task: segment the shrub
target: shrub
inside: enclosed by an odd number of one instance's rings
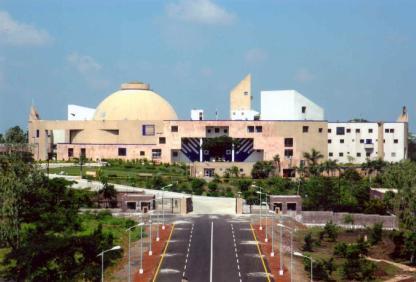
[[[369,229],[369,242],[371,245],[375,245],[379,243],[382,239],[383,225],[382,223],[377,223],[373,225],[373,227]]]
[[[337,226],[330,221],[331,222],[327,222],[324,228],[325,233],[330,241],[334,242],[335,241],[336,241],[338,234],[338,230]]]
[[[314,251],[313,250],[313,246],[314,240],[311,232],[309,232],[304,236],[304,240],[303,251],[310,252]]]
[[[334,252],[333,252],[335,256],[341,257],[345,257],[346,256],[347,248],[348,248],[347,244],[343,242],[340,242],[336,244],[334,248]]]

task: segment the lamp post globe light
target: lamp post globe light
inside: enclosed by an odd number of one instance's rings
[[[289,231],[290,235],[291,244],[290,249],[291,256],[290,261],[290,278],[291,282],[293,282],[293,233],[294,231],[295,233],[296,229],[291,228],[280,223],[278,223],[277,226],[287,229]]]
[[[311,264],[310,265],[310,272],[311,270],[310,274],[311,280],[309,281],[313,282],[313,259],[309,256],[307,256],[299,252],[293,252],[293,255],[300,257],[306,258],[309,259]]]
[[[174,184],[169,184],[161,188],[162,192],[162,230],[165,230],[165,222],[164,205],[164,193],[166,188],[174,186],[172,185]]]
[[[126,232],[128,232],[128,281],[130,282],[131,280],[131,230],[139,226],[141,224],[137,224],[130,227],[131,228],[126,229]]]
[[[152,256],[152,221],[151,216],[152,216],[150,213],[149,226],[149,256]]]
[[[113,248],[106,250],[103,251],[96,256],[101,256],[101,282],[104,282],[104,255],[106,252],[113,251],[121,249],[121,247],[119,246],[114,246]]]

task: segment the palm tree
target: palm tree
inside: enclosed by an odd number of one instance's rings
[[[328,160],[324,162],[323,161],[322,166],[323,170],[327,172],[328,175],[334,176],[334,173],[338,168],[337,160]]]
[[[304,151],[303,156],[306,160],[308,164],[308,168],[309,172],[313,175],[318,175],[319,173],[319,169],[318,164],[320,159],[324,158],[323,154],[317,150],[313,148],[311,151],[312,152],[305,152]]]
[[[280,175],[281,167],[281,163],[279,154],[276,154],[273,158],[274,163],[275,161],[275,166],[277,170],[278,174],[279,175]]]

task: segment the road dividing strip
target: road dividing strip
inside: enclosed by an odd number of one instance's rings
[[[210,282],[214,281],[213,280],[213,220],[211,223],[211,243],[210,247],[211,252],[210,261]]]
[[[169,235],[168,239],[163,252],[154,276],[152,282],[155,282],[159,273],[160,269],[161,266],[167,250],[168,246],[169,245],[172,234],[175,227],[175,223],[174,225],[173,223],[171,231]]]
[[[264,268],[265,274],[266,272],[267,281],[270,282],[271,282],[270,278],[270,274],[268,273],[267,268],[262,255],[260,248],[259,243],[256,237],[252,224],[250,224],[250,227],[254,238],[256,242],[257,247],[260,258],[262,262],[262,264]]]

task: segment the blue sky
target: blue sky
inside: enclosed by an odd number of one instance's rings
[[[415,106],[416,102],[416,1],[333,1],[247,1],[191,0],[151,1],[38,1],[0,0],[0,132],[16,124],[26,128],[29,108],[33,100],[43,119],[65,119],[68,103],[94,107],[108,95],[118,89],[122,82],[137,80],[150,83],[152,88],[172,103],[181,118],[188,119],[190,108],[204,108],[207,116],[213,118],[217,108],[222,119],[228,117],[228,94],[234,85],[248,73],[252,73],[253,83],[254,107],[259,110],[260,90],[295,89],[325,108],[327,120],[341,121],[359,117],[377,121],[394,121],[405,104],[409,110],[411,131],[416,132]]]

